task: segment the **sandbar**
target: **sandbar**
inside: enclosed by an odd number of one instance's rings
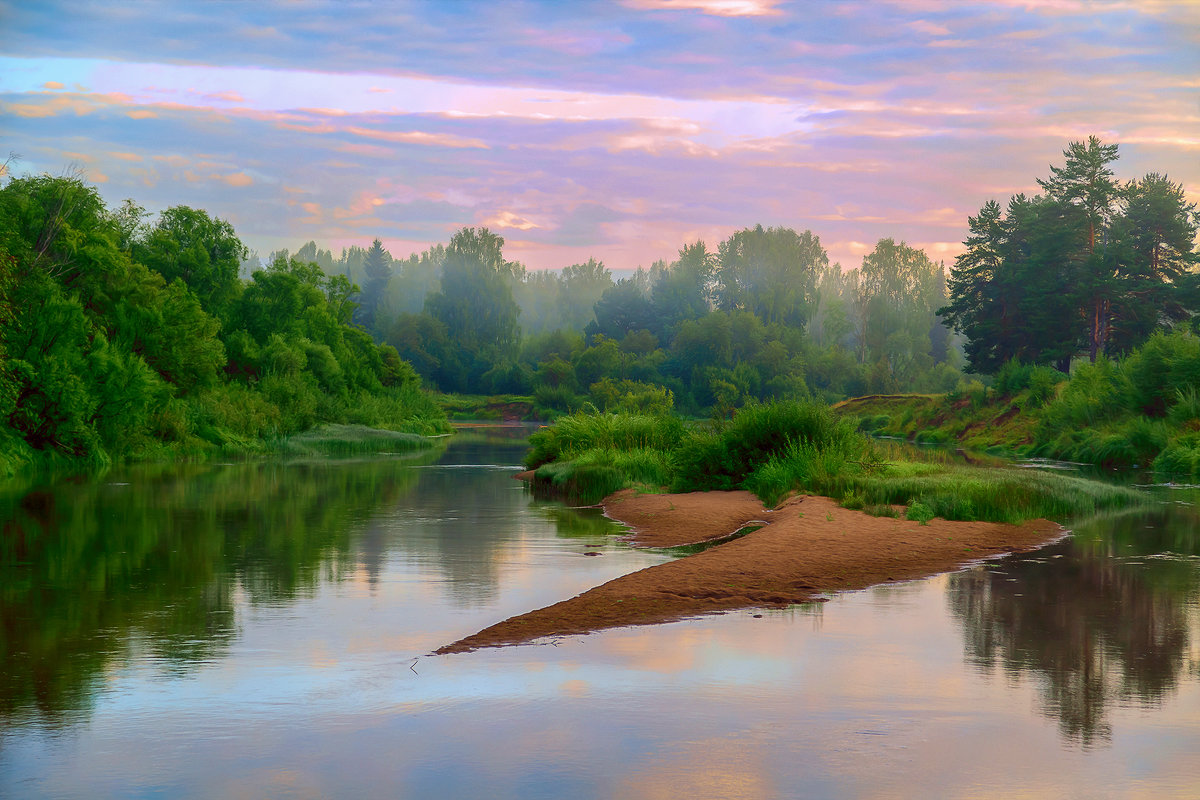
[[[630,543],[644,547],[669,547],[721,539],[750,525],[762,525],[748,534],[684,557],[625,575],[550,606],[515,616],[438,649],[435,654],[466,652],[479,648],[521,644],[547,638],[587,634],[601,629],[668,622],[705,614],[749,608],[775,608],[827,599],[831,593],[926,577],[998,555],[1035,549],[1061,537],[1065,531],[1058,524],[1041,518],[1019,525],[934,519],[924,525],[912,520],[875,516],[842,507],[831,499],[813,495],[791,497],[773,509],[767,509],[747,491],[679,494],[639,494],[627,489],[603,500],[606,515],[631,527]]]

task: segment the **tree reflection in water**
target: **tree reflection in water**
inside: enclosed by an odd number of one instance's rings
[[[136,468],[114,478],[61,481],[26,490],[15,487],[0,495],[0,653],[0,725],[29,720],[52,726],[68,725],[88,710],[111,665],[121,663],[134,645],[167,673],[179,674],[224,654],[236,635],[234,594],[253,604],[279,603],[311,594],[322,580],[336,580],[358,567],[352,548],[352,521],[365,510],[391,505],[414,485],[419,472],[407,468],[413,458],[329,467],[327,463],[273,462]],[[438,450],[414,458],[435,460]]]
[[[1196,614],[1189,601],[1196,597],[1199,571],[1193,558],[1200,550],[1197,515],[1176,506],[1164,506],[1154,511],[1099,517],[1076,526],[1073,538],[1036,553],[1013,556],[991,566],[952,575],[947,596],[951,611],[963,624],[967,660],[987,672],[1000,667],[1013,680],[1025,674],[1036,678],[1044,714],[1057,720],[1063,738],[1085,748],[1107,745],[1112,736],[1111,709],[1122,704],[1154,708],[1176,689],[1187,665],[1190,639],[1198,634]]]

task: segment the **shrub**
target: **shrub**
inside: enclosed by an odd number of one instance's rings
[[[1160,480],[1168,481],[1193,480],[1200,476],[1200,435],[1191,434],[1173,441],[1156,458],[1153,465],[1156,477]]]
[[[842,507],[852,510],[863,510],[866,504],[865,499],[862,493],[855,491],[850,491],[843,495],[840,503]]]
[[[906,519],[918,522],[923,525],[927,525],[929,521],[936,517],[934,511],[927,505],[920,501],[915,501],[907,507],[905,514]]]

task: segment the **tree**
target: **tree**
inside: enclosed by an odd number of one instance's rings
[[[902,382],[912,377],[914,372],[932,366],[930,331],[941,325],[935,313],[945,300],[941,293],[943,280],[941,267],[933,263],[924,252],[888,238],[879,241],[872,252],[864,256],[860,273],[860,289],[866,302],[865,338],[870,361],[885,363],[890,375]]]
[[[1106,247],[1097,250],[1098,236],[1102,244],[1107,245],[1106,231],[1116,212],[1115,204],[1120,198],[1120,188],[1109,165],[1118,158],[1118,145],[1102,145],[1097,137],[1091,135],[1087,143],[1071,142],[1063,153],[1066,162],[1063,167],[1051,167],[1051,178],[1037,180],[1049,198],[1077,212],[1064,215],[1064,227],[1081,226],[1087,230],[1079,252],[1066,254],[1067,258],[1080,263],[1079,278],[1076,288],[1086,305],[1090,326],[1087,337],[1090,360],[1094,362],[1098,354],[1103,351],[1108,334],[1108,316],[1116,289],[1112,266]]]
[[[1079,239],[1068,234],[1081,229],[1063,225],[1071,210],[1051,199],[1018,195],[1012,198],[1003,216],[998,203],[989,200],[977,217],[970,217],[966,251],[957,258],[947,283],[950,302],[938,312],[948,324],[968,338],[965,348],[970,370],[991,374],[1012,358],[1029,363],[1056,363],[1064,369],[1080,345],[1081,323],[1078,291],[1078,262],[1071,258]]]
[[[595,319],[594,308],[596,303],[607,289],[614,285],[611,273],[602,262],[590,258],[585,262],[564,267],[557,285],[557,304],[559,312],[555,327],[560,327],[581,330]]]
[[[446,250],[440,290],[426,298],[425,311],[443,324],[451,337],[468,358],[474,361],[468,382],[472,382],[502,356],[511,354],[518,342],[519,329],[517,324],[519,309],[513,298],[510,281],[521,266],[504,260],[502,253],[504,239],[485,229],[464,228],[454,235]],[[461,385],[452,388],[463,390],[471,387]]]
[[[358,301],[357,320],[365,329],[374,330],[377,326],[377,310],[392,274],[391,264],[392,260],[390,253],[382,247],[381,241],[376,237],[366,254],[364,265],[365,280]]]
[[[1182,186],[1171,182],[1164,175],[1150,173],[1140,180],[1130,182],[1124,188],[1125,210],[1113,223],[1112,232],[1116,278],[1121,291],[1110,307],[1106,350],[1111,354],[1127,352],[1146,340],[1164,321],[1180,321],[1188,316],[1183,289],[1193,277],[1191,271],[1200,259],[1193,249],[1198,221],[1195,205],[1186,202]]]
[[[594,306],[595,320],[586,327],[585,331],[589,336],[599,334],[615,339],[622,339],[629,333],[640,330],[660,331],[660,321],[655,313],[654,307],[637,280],[626,278],[620,280],[605,290]]]
[[[680,248],[678,260],[668,267],[664,265],[651,272],[652,288],[651,298],[657,315],[664,331],[674,330],[683,321],[696,319],[710,312],[711,284],[719,262],[717,254],[709,252],[704,242],[698,241]]]
[[[1053,363],[1065,372],[1073,355],[1083,350],[1093,362],[1101,353],[1126,351],[1140,344],[1151,332],[1185,316],[1193,282],[1190,270],[1197,221],[1194,207],[1186,203],[1181,189],[1155,173],[1120,188],[1108,165],[1117,158],[1117,145],[1103,145],[1093,136],[1086,142],[1072,142],[1064,152],[1065,166],[1051,168],[1051,178],[1038,181],[1048,194],[1033,198],[1013,197],[1003,217],[997,203],[990,202],[969,222],[971,233],[947,283],[950,302],[943,310],[949,324],[968,337],[966,350],[972,369],[991,373],[1011,358],[1030,363]]]
[[[168,282],[179,279],[196,295],[205,310],[221,317],[236,298],[240,286],[239,269],[242,260],[248,253],[229,222],[210,217],[205,211],[177,205],[162,212],[158,221],[141,241],[133,244],[133,259],[161,273]]]
[[[715,291],[717,308],[728,311],[741,309],[753,312],[766,324],[779,323],[802,327],[815,306],[817,275],[828,266],[828,257],[817,236],[810,231],[799,234],[789,228],[764,228],[759,225],[734,234],[719,246]]]

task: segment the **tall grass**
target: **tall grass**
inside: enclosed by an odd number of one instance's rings
[[[685,426],[681,419],[673,415],[654,415],[623,413],[599,413],[592,411],[577,413],[559,418],[555,423],[532,434],[530,438],[531,448],[525,459],[525,467],[533,469],[550,462],[575,458],[590,450],[624,451],[646,449],[669,452],[678,447],[685,434]]]
[[[584,502],[596,502],[618,489],[635,486],[678,491],[748,489],[770,506],[797,490],[843,499],[848,506],[881,508],[921,504],[922,510],[947,519],[1016,522],[1037,517],[1063,518],[1142,501],[1142,496],[1131,490],[1067,475],[950,463],[943,452],[913,453],[882,446],[855,431],[855,419],[837,419],[826,406],[815,402],[782,402],[744,408],[730,421],[716,427],[688,427],[676,417],[627,414],[576,413],[535,434],[526,461],[540,483]]]
[[[741,485],[750,474],[794,446],[807,446],[819,451],[837,451],[859,447],[865,439],[856,433],[854,420],[836,418],[825,404],[809,401],[805,402],[782,402],[749,405],[739,410],[733,419],[711,432],[698,432],[681,444],[674,488],[680,491],[731,489]]]

